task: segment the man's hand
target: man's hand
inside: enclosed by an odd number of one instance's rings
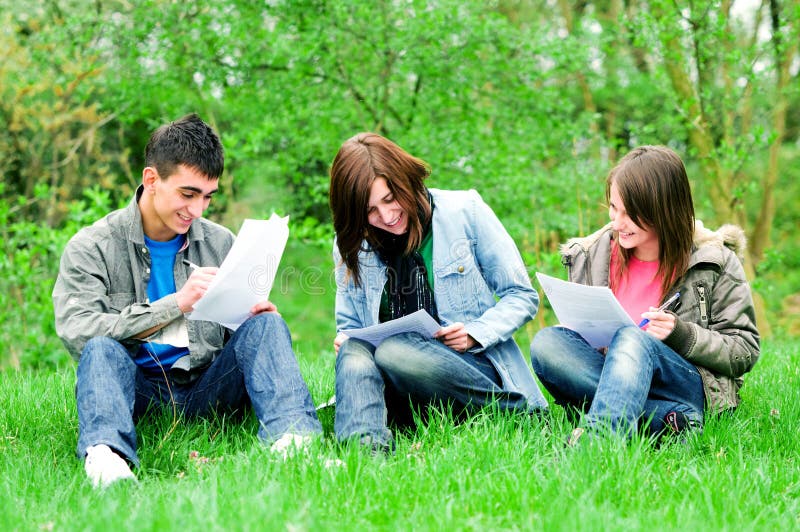
[[[272,302],[266,300],[255,304],[250,310],[251,315],[256,315],[262,313],[272,313],[277,314],[279,317],[280,315],[277,308]]]
[[[180,310],[184,313],[190,312],[193,308],[194,304],[206,293],[208,287],[218,271],[218,267],[199,267],[194,269],[184,285],[180,290],[176,292],[176,299]]]
[[[453,350],[463,353],[477,345],[477,341],[468,334],[463,323],[457,322],[442,328],[434,334],[434,338],[438,339]]]

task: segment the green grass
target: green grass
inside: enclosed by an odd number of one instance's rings
[[[795,340],[774,340],[764,344],[762,359],[746,380],[743,405],[734,415],[708,421],[705,432],[683,444],[674,443],[658,448],[640,438],[625,445],[611,439],[587,448],[563,449],[563,441],[571,427],[562,409],[554,408],[551,423],[487,410],[456,426],[447,412],[432,411],[430,421],[413,432],[399,435],[396,456],[378,459],[352,448],[339,448],[331,439],[332,413],[322,415],[326,436],[307,457],[281,462],[258,443],[254,418],[174,422],[166,412],[139,423],[141,461],[138,484],[123,483],[102,491],[92,490],[74,453],[77,437],[73,371],[3,373],[0,390],[0,530],[169,529],[317,530],[390,529],[552,530],[641,529],[784,530],[800,528],[800,472],[795,433],[800,416],[800,344]],[[301,367],[317,403],[332,394],[332,359],[300,355]],[[341,457],[346,466],[326,469],[325,460]]]

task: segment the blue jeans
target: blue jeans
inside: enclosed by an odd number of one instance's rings
[[[249,319],[239,327],[217,357],[199,378],[190,384],[178,385],[168,376],[148,376],[135,364],[127,349],[115,340],[105,337],[95,337],[83,349],[77,370],[76,394],[79,422],[78,457],[84,457],[88,446],[106,443],[137,466],[135,422],[153,405],[165,405],[188,417],[203,416],[216,411],[237,411],[251,404],[260,423],[259,436],[265,442],[273,441],[285,433],[316,434],[322,431],[309,391],[302,377],[291,346],[291,338],[285,322],[275,314],[259,314]]]
[[[534,370],[539,379],[559,404],[572,406],[585,412],[584,423],[590,430],[605,427],[612,431],[628,433],[638,427],[639,422],[649,422],[648,429],[654,435],[665,429],[664,418],[669,411],[685,415],[692,428],[702,428],[705,402],[701,376],[693,365],[659,340],[634,325],[619,329],[604,355],[589,345],[577,332],[561,327],[548,327],[538,332],[531,345],[531,357]]]
[[[459,353],[444,346],[441,342],[413,333],[404,333],[385,339],[376,350],[370,343],[349,338],[340,347],[336,363],[336,394],[335,433],[339,440],[368,437],[373,444],[388,445],[393,436],[387,425],[387,413],[397,415],[392,410],[407,407],[411,403],[423,405],[436,401],[450,403],[459,410],[474,410],[496,401],[502,409],[528,411],[527,400],[522,394],[503,390],[502,382],[493,365],[483,354]],[[387,404],[387,396],[398,398],[397,402]]]

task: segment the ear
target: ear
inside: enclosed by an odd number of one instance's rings
[[[142,175],[142,183],[146,192],[151,193],[151,194],[155,192],[155,186],[156,182],[160,179],[160,177],[156,169],[149,166],[144,168]]]

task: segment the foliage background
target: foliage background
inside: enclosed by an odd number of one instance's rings
[[[798,425],[798,354],[800,275],[797,228],[800,168],[799,0],[426,0],[204,0],[0,0],[0,391],[0,528],[11,530],[139,528],[438,529],[787,529],[798,529],[800,480],[793,427]],[[301,370],[318,405],[333,393],[333,289],[326,170],[341,142],[362,130],[380,131],[432,165],[431,187],[477,189],[495,210],[520,247],[529,270],[561,275],[557,243],[604,223],[603,182],[608,169],[627,149],[643,143],[668,144],[686,160],[699,216],[711,227],[731,220],[746,228],[751,245],[746,267],[761,303],[760,329],[767,334],[760,361],[742,389],[743,403],[736,415],[708,419],[703,435],[659,448],[642,439],[569,452],[562,444],[573,423],[556,407],[549,421],[486,411],[458,426],[442,411],[411,434],[398,434],[398,455],[381,460],[323,439],[306,458],[282,463],[256,443],[256,419],[217,418],[180,424],[166,413],[138,426],[143,463],[137,484],[123,483],[107,491],[91,490],[73,451],[77,437],[73,364],[54,332],[50,294],[64,245],[77,230],[129,201],[141,175],[144,143],[156,126],[194,110],[216,127],[226,148],[226,173],[208,215],[236,231],[244,217],[265,217],[274,211],[292,216],[292,235],[271,296],[290,326]],[[553,320],[544,301],[537,317],[516,335],[523,350],[538,329]],[[320,420],[330,436],[332,412],[322,411]],[[330,458],[342,458],[346,467],[324,469]]]
[[[291,215],[293,240],[282,265],[281,284],[273,294],[306,357],[327,357],[333,332],[329,213],[327,206],[327,169],[340,143],[363,129],[381,132],[432,165],[431,187],[479,189],[515,238],[530,270],[560,274],[556,245],[571,235],[586,233],[606,221],[602,183],[609,168],[627,149],[640,144],[667,144],[683,155],[690,172],[699,216],[711,227],[731,220],[746,228],[754,252],[746,262],[762,306],[759,325],[764,332],[798,334],[795,317],[800,307],[800,278],[796,228],[800,147],[800,97],[797,50],[800,13],[799,1],[592,2],[563,0],[431,1],[220,0],[212,2],[51,0],[44,2],[0,0],[0,47],[4,55],[0,70],[0,229],[3,243],[0,312],[10,326],[0,331],[0,366],[10,368],[54,368],[71,363],[53,332],[50,293],[61,251],[71,233],[128,200],[140,178],[144,143],[155,126],[194,110],[218,129],[226,149],[226,176],[208,215],[236,230],[242,219],[277,212]],[[550,319],[545,303],[537,320],[520,333],[521,344]]]

